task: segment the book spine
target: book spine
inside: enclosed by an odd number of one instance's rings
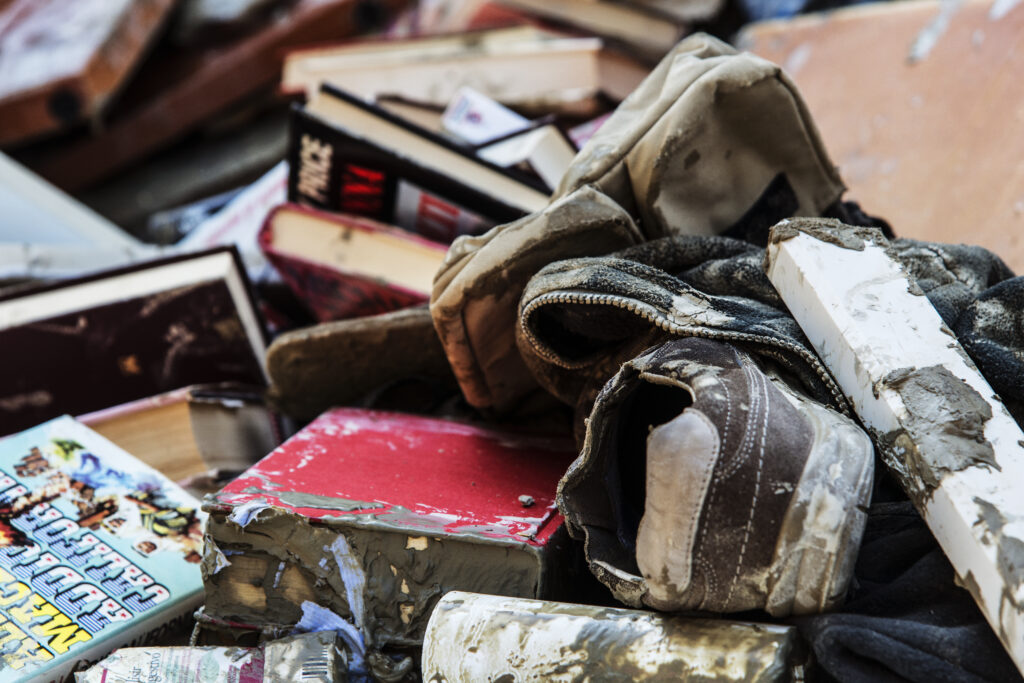
[[[293,107],[291,117],[291,136],[288,156],[289,166],[288,201],[332,211],[364,216],[391,223],[393,216],[396,178],[378,167],[372,168],[346,158],[345,151],[352,142],[341,132],[323,123],[299,107]]]
[[[387,153],[324,122],[314,115],[297,107],[292,109],[288,193],[288,201],[330,211],[363,216],[394,225],[432,240],[450,243],[455,237],[465,234],[481,234],[497,223],[519,218],[523,213],[491,198],[486,198],[452,179],[418,167],[408,161],[391,158]]]

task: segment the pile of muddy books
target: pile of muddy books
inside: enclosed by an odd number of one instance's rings
[[[955,17],[936,0],[755,25],[728,43],[745,6],[709,0],[393,0],[0,2],[0,175],[0,681],[248,683],[301,681],[1016,681],[1024,663],[1024,280],[1010,270],[1018,253],[929,240],[939,235],[996,248],[1006,235],[962,223],[929,233],[903,211],[916,203],[927,216],[961,202],[957,186],[891,198],[907,181],[894,140],[887,172],[864,160],[885,123],[921,136],[944,135],[951,150],[972,146],[923,115],[927,101],[833,131],[843,62],[815,62],[830,38],[919,26],[913,67],[893,66],[907,98],[937,95],[927,60],[952,61],[941,35],[968,35],[977,54],[1001,37],[998,21],[1024,23],[1024,9],[965,2]],[[867,103],[895,87],[845,74]],[[1014,59],[996,49],[991,73],[1010,73]],[[992,198],[983,214],[1006,222],[1004,205]],[[807,74],[808,106],[792,75]]]

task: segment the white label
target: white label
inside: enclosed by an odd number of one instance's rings
[[[445,111],[442,120],[442,125],[446,131],[472,145],[479,145],[529,127],[531,122],[508,108],[469,87],[462,87]]]
[[[491,227],[493,223],[466,209],[430,193],[404,180],[399,180],[395,211],[395,221],[396,225],[415,232],[429,239],[448,244],[458,236],[464,234],[478,234]]]

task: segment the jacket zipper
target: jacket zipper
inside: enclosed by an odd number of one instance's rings
[[[536,353],[547,361],[563,369],[574,370],[583,368],[591,364],[586,361],[570,361],[563,358],[543,343],[526,323],[534,311],[543,306],[551,304],[572,304],[613,306],[633,313],[665,332],[678,337],[700,337],[725,341],[736,341],[770,345],[787,350],[803,358],[815,372],[831,393],[836,405],[847,415],[853,414],[847,399],[819,359],[802,346],[780,337],[714,330],[709,328],[686,325],[670,320],[667,315],[651,305],[620,295],[557,291],[543,294],[533,299],[524,308],[520,316],[520,329]]]

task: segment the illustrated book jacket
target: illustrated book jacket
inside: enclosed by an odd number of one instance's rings
[[[0,441],[0,660],[0,683],[63,681],[74,670],[99,659],[117,647],[144,641],[189,614],[202,602],[203,590],[200,568],[204,515],[197,500],[162,475],[66,415]]]

